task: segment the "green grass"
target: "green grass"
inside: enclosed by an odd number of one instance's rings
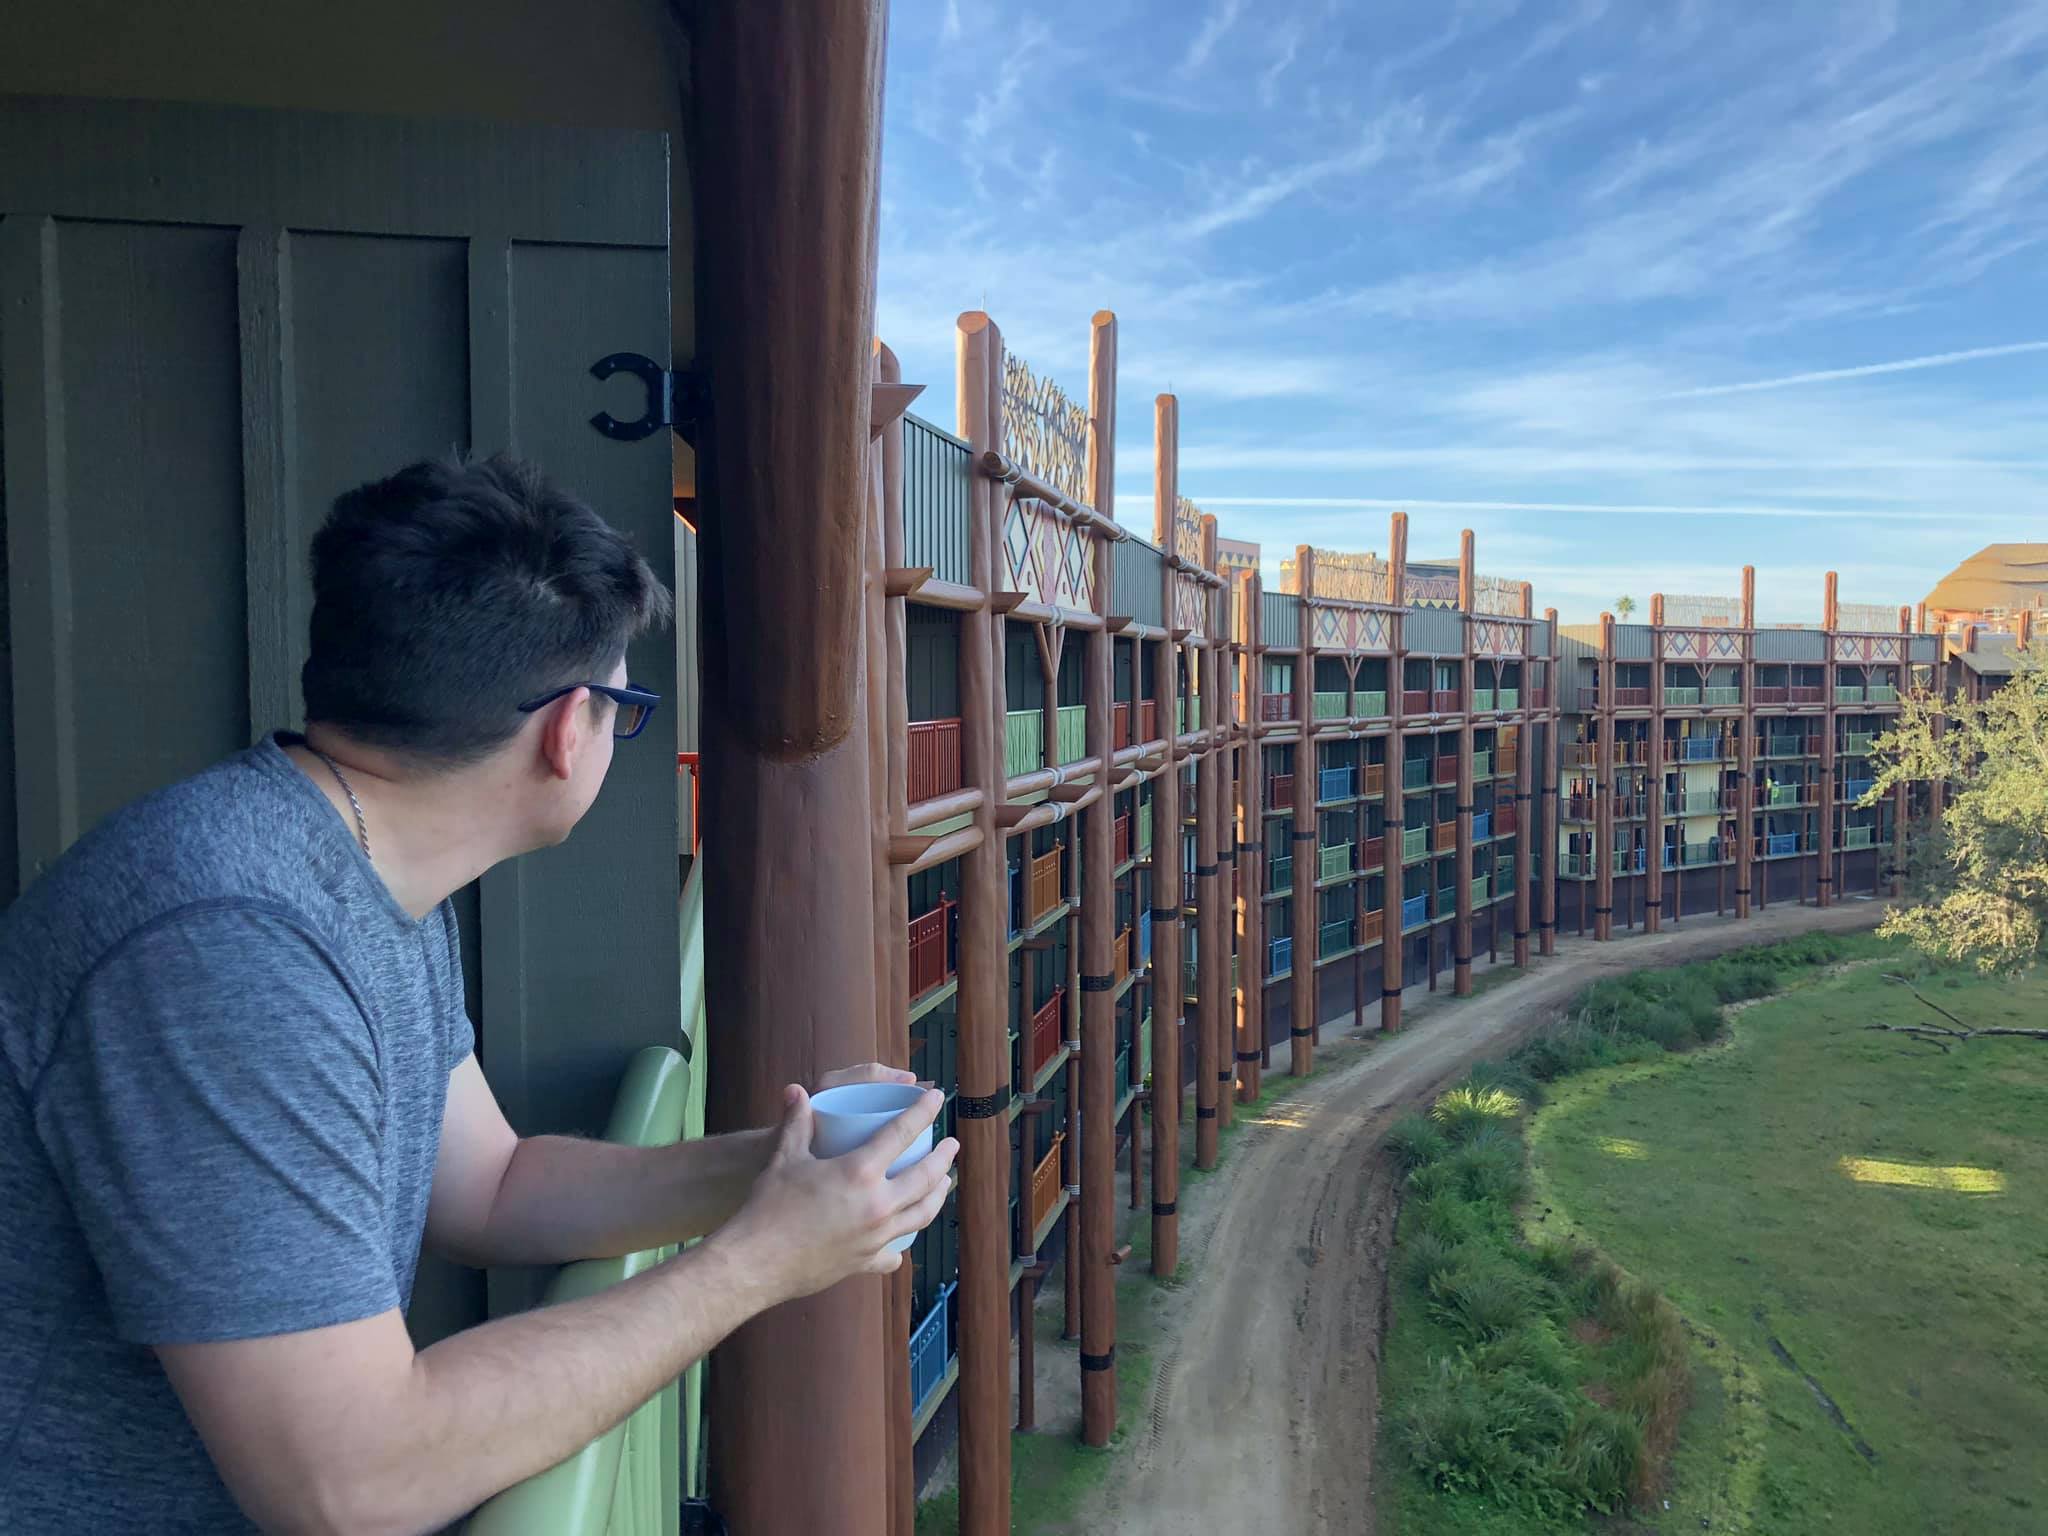
[[[1531,1230],[1586,1239],[1669,1296],[1696,1327],[1696,1402],[1683,1427],[1668,1500],[1636,1518],[1645,1531],[2039,1534],[2048,1523],[2048,1288],[2048,1049],[2024,1040],[1980,1040],[1946,1054],[1859,1027],[1866,1022],[1920,1022],[1933,1016],[1881,973],[1897,964],[1857,969],[1744,1011],[1728,1048],[1617,1068],[1559,1085],[1533,1126],[1538,1182]],[[2048,976],[2012,983],[1938,974],[1916,984],[1971,1023],[2039,1024],[2048,1014]],[[1848,1428],[1835,1421],[1805,1376],[1832,1398]],[[1402,1532],[1450,1527],[1398,1524]]]

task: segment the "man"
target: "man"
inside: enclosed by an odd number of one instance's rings
[[[305,739],[281,736],[122,811],[82,840],[0,919],[0,1532],[419,1532],[439,1529],[496,1492],[557,1462],[619,1420],[756,1312],[900,1262],[887,1245],[929,1223],[945,1198],[953,1141],[893,1181],[884,1169],[935,1118],[936,1092],[858,1153],[814,1160],[807,1095],[792,1085],[780,1128],[650,1151],[512,1134],[473,1057],[450,895],[498,862],[565,839],[600,790],[617,740],[638,734],[656,700],[627,682],[627,643],[670,617],[670,596],[616,531],[527,466],[496,461],[418,465],[340,498],[316,541]],[[669,1264],[587,1300],[494,1321],[416,1353],[403,1322],[421,1242],[468,1265],[539,1265],[640,1250],[709,1234]]]

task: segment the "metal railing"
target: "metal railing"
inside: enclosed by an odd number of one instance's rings
[[[1493,836],[1504,837],[1515,834],[1519,829],[1518,811],[1513,804],[1498,804],[1492,814],[1493,824]]]
[[[1152,946],[1153,930],[1150,908],[1139,912],[1137,924],[1137,963],[1142,966],[1150,964],[1153,950]]]
[[[1472,695],[1474,712],[1492,712],[1495,708],[1495,690],[1490,688],[1475,688]]]
[[[1290,692],[1282,694],[1269,693],[1261,695],[1259,719],[1265,722],[1282,722],[1295,720],[1295,696]]]
[[[1402,763],[1402,782],[1404,790],[1416,790],[1428,787],[1431,781],[1431,762],[1427,759],[1410,758]]]
[[[1838,684],[1835,689],[1835,703],[1840,704],[1851,704],[1865,702],[1865,688],[1860,685],[1842,685]]]
[[[1843,829],[1842,848],[1847,849],[1859,849],[1873,846],[1877,828],[1867,826],[1850,826]]]
[[[1032,1014],[1029,1025],[1029,1045],[1027,1059],[1027,1076],[1034,1079],[1058,1053],[1063,1039],[1063,1018],[1064,986],[1056,987],[1051,996]]]
[[[1359,942],[1361,947],[1383,942],[1384,932],[1384,914],[1381,910],[1364,913]]]
[[[1492,898],[1497,901],[1514,893],[1514,861],[1510,855],[1497,858],[1492,876]]]
[[[1434,767],[1435,781],[1438,785],[1447,786],[1455,785],[1458,780],[1458,755],[1453,754],[1441,754],[1436,757]]]
[[[911,1401],[913,1418],[919,1417],[928,1402],[943,1383],[952,1357],[949,1334],[949,1302],[957,1287],[957,1282],[948,1282],[939,1289],[934,1304],[910,1336],[909,1345]]]
[[[1061,867],[1063,848],[1056,845],[1047,852],[1029,859],[1027,916],[1033,925],[1043,919],[1059,905],[1062,899]]]
[[[1317,691],[1312,696],[1313,718],[1317,720],[1343,719],[1347,717],[1348,696],[1345,690]]]
[[[908,921],[909,977],[910,994],[914,999],[941,986],[954,975],[952,916],[956,908],[950,898],[943,897],[936,908]]]
[[[1293,857],[1284,855],[1270,859],[1268,866],[1268,892],[1276,894],[1291,891],[1293,883]]]
[[[1453,819],[1438,822],[1435,826],[1434,846],[1437,852],[1449,852],[1456,847],[1456,823]]]
[[[1268,805],[1275,808],[1291,808],[1294,802],[1293,784],[1295,779],[1292,773],[1276,773],[1268,775],[1267,785]]]
[[[1666,761],[1699,762],[1716,761],[1729,754],[1729,738],[1718,734],[1703,736],[1688,736],[1680,738],[1666,738]]]
[[[1366,796],[1378,796],[1384,794],[1385,784],[1385,764],[1375,763],[1365,765],[1363,771],[1363,781],[1361,793]]]
[[[1473,906],[1478,907],[1486,905],[1489,898],[1490,886],[1489,876],[1481,875],[1473,879],[1470,889],[1470,899]]]
[[[1383,867],[1385,857],[1385,840],[1383,835],[1369,838],[1362,844],[1358,867],[1362,870],[1371,871]]]
[[[1005,735],[1005,768],[1008,775],[1013,777],[1032,772],[1044,767],[1043,712],[1034,709],[1009,711],[1006,716]]]
[[[1150,855],[1153,847],[1153,805],[1148,799],[1139,804],[1136,811],[1135,854],[1141,857]]]
[[[1718,791],[1674,791],[1665,793],[1663,799],[1665,814],[1670,815],[1701,815],[1715,813],[1727,808],[1723,795]]]
[[[1268,976],[1276,976],[1284,974],[1291,970],[1292,937],[1288,936],[1272,938],[1268,944]]]
[[[1594,857],[1589,854],[1568,852],[1562,856],[1560,868],[1563,875],[1569,878],[1593,878],[1595,871]]]
[[[1490,838],[1492,834],[1492,813],[1488,811],[1475,811],[1472,817],[1472,841],[1477,842]]]
[[[1867,686],[1865,691],[1867,701],[1874,704],[1888,704],[1897,702],[1899,695],[1897,687],[1889,684],[1873,684]]]
[[[1702,691],[1702,702],[1708,707],[1729,707],[1741,705],[1742,700],[1740,686],[1705,687]]]
[[[1616,849],[1613,854],[1613,871],[1618,874],[1643,873],[1647,871],[1647,847],[1637,847],[1632,849]]]
[[[1503,687],[1496,690],[1494,708],[1503,712],[1514,711],[1520,709],[1520,689]]]
[[[1402,906],[1402,921],[1404,930],[1424,925],[1428,920],[1428,899],[1426,895],[1418,895],[1404,899]]]
[[[1124,927],[1115,937],[1113,944],[1114,975],[1120,981],[1131,975],[1133,930],[1129,927]]]
[[[1473,755],[1473,776],[1475,780],[1493,778],[1493,753],[1490,748],[1474,749]]]
[[[1845,803],[1853,804],[1861,800],[1874,786],[1874,780],[1861,778],[1851,779],[1846,777],[1842,783],[1842,798]]]
[[[1319,958],[1328,959],[1356,947],[1353,937],[1353,924],[1348,918],[1321,924]]]
[[[1319,855],[1319,878],[1326,881],[1338,878],[1351,872],[1352,868],[1351,860],[1353,845],[1348,842],[1322,848]]]
[[[1876,739],[1876,733],[1868,732],[1846,732],[1843,739],[1843,752],[1850,756],[1868,756],[1872,752]]]
[[[1795,854],[1801,851],[1801,835],[1796,833],[1768,835],[1764,840],[1766,857],[1775,857]]]
[[[1804,786],[1796,784],[1780,784],[1772,783],[1766,785],[1765,807],[1797,806],[1803,802]]]
[[[1695,686],[1667,686],[1664,691],[1664,703],[1667,708],[1699,706],[1701,700],[1701,690]]]
[[[1320,770],[1318,785],[1318,802],[1325,803],[1355,798],[1356,771],[1353,766],[1337,767]]]
[[[1424,857],[1428,850],[1428,831],[1426,827],[1405,828],[1402,835],[1402,851],[1404,861]]]

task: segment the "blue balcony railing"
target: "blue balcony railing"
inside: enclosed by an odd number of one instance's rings
[[[1490,811],[1481,811],[1473,813],[1471,838],[1475,842],[1487,839],[1491,836],[1492,815]]]
[[[1844,779],[1842,786],[1842,797],[1845,803],[1853,804],[1858,801],[1872,789],[1875,780],[1864,778]]]
[[[1800,851],[1801,836],[1796,833],[1770,835],[1766,840],[1766,856],[1773,857],[1794,854]]]
[[[909,1344],[911,1389],[913,1417],[921,1412],[932,1395],[944,1381],[951,1356],[948,1319],[948,1304],[958,1282],[950,1282],[940,1288],[934,1305],[911,1336]]]
[[[1269,961],[1268,974],[1276,977],[1291,970],[1292,937],[1277,937],[1269,941]]]
[[[1680,741],[1682,761],[1692,762],[1715,761],[1723,755],[1724,743],[1720,736],[1689,736]]]
[[[1323,769],[1319,776],[1319,801],[1328,802],[1355,798],[1356,769],[1349,766]]]
[[[1150,908],[1140,912],[1138,919],[1138,953],[1137,958],[1140,965],[1148,964],[1152,956],[1152,943],[1153,929]]]
[[[1402,906],[1402,921],[1404,929],[1420,926],[1428,920],[1428,899],[1426,894],[1404,899]]]

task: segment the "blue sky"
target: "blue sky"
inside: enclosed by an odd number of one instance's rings
[[[1622,593],[1732,592],[1752,561],[1764,622],[1817,619],[1824,570],[1840,570],[1844,601],[1907,603],[1983,542],[2048,537],[2048,3],[1651,3],[1647,0],[1371,4],[1310,0],[895,0],[889,41],[878,329],[928,391],[917,411],[953,426],[953,320],[986,306],[1014,350],[1082,396],[1091,312],[1114,309],[1120,332],[1118,515],[1150,532],[1152,396],[1170,388],[1182,399],[1182,489],[1275,561],[1297,543],[1384,550],[1388,508],[1410,509],[1412,554],[1443,555],[1472,526],[1482,571],[1535,581],[1538,603],[1587,620]]]

